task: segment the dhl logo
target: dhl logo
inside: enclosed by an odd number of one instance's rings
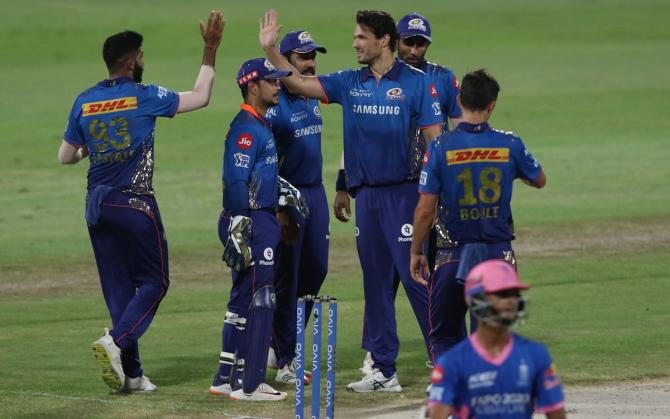
[[[489,162],[509,162],[509,148],[471,148],[469,149],[455,150],[447,151],[446,156],[448,165],[453,165],[470,163]]]
[[[137,97],[126,97],[112,100],[96,102],[86,103],[82,105],[82,115],[86,116],[131,110],[133,109],[137,109]]]

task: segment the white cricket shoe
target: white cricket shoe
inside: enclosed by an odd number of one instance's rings
[[[276,354],[273,348],[269,347],[267,364],[267,368],[276,369],[278,369],[277,359]]]
[[[367,352],[366,356],[363,362],[363,367],[358,369],[361,371],[364,376],[371,375],[373,372],[373,366],[374,362],[371,355],[371,352]]]
[[[120,348],[116,345],[107,328],[105,328],[105,335],[101,338],[92,343],[92,347],[96,362],[101,368],[103,381],[113,390],[119,391],[123,387],[125,380],[125,376],[120,358],[121,352]]]
[[[261,383],[252,394],[244,394],[243,389],[238,389],[229,394],[230,399],[244,401],[279,401],[287,399],[287,392],[279,392],[269,385],[265,383]]]
[[[223,383],[225,384],[217,385],[211,385],[209,389],[209,393],[215,395],[229,396],[233,391],[229,383]]]
[[[126,376],[124,386],[122,391],[127,392],[142,392],[140,393],[154,392],[157,390],[157,386],[152,383],[149,378],[144,375],[140,377],[132,378]]]
[[[289,384],[295,384],[296,380],[296,363],[295,358],[290,362],[283,367],[278,370],[275,379],[276,383]],[[305,385],[309,385],[311,381],[311,372],[305,370],[303,381]]]
[[[396,374],[388,378],[384,376],[382,372],[376,368],[372,370],[371,374],[367,375],[360,381],[351,383],[347,385],[347,391],[362,393],[371,392],[401,392],[402,388],[400,385]]]

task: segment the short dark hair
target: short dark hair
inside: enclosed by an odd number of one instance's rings
[[[399,37],[396,28],[396,23],[390,14],[384,11],[370,10],[362,10],[357,12],[356,19],[357,24],[364,26],[374,33],[375,36],[378,40],[388,34],[390,38],[389,41],[389,47],[393,53],[396,48],[396,44]]]
[[[500,88],[499,84],[493,76],[484,69],[480,69],[466,74],[462,81],[460,92],[460,101],[462,106],[468,110],[477,111],[485,110],[489,104],[497,99]]]
[[[243,84],[245,85],[240,86],[241,96],[242,94],[243,100],[246,100],[248,96],[248,84]]]
[[[132,54],[138,51],[142,44],[143,36],[137,32],[126,30],[126,31],[118,33],[107,38],[103,45],[103,58],[109,71],[115,71],[120,69],[124,61]]]

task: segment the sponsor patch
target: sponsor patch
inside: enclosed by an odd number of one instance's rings
[[[237,167],[248,168],[249,163],[250,159],[250,156],[242,153],[235,153],[234,155],[235,161],[234,165]]]
[[[429,90],[432,97],[436,99],[439,97],[435,84],[431,83],[429,86]]]
[[[406,237],[411,237],[413,233],[413,225],[411,224],[404,224],[401,228],[401,234]]]
[[[82,104],[82,116],[87,116],[132,110],[137,109],[137,97],[125,97],[112,100],[105,101],[93,102]]]
[[[421,171],[420,178],[420,185],[424,185],[424,187],[427,183],[427,172],[423,171]]]
[[[437,384],[441,381],[442,381],[444,377],[444,373],[442,367],[438,365],[434,367],[434,368],[431,375],[431,379],[433,384]]]
[[[441,108],[440,104],[437,102],[433,102],[432,107],[434,111],[435,116],[439,116],[442,115]]]
[[[468,148],[470,149],[452,150],[446,152],[447,165],[453,165],[471,163],[482,163],[487,162],[500,163],[509,161],[509,148]]]
[[[320,117],[321,115],[320,107],[318,105],[314,107],[313,111],[316,116]]]
[[[247,150],[252,147],[253,143],[253,138],[251,134],[247,133],[242,133],[237,139],[237,144],[239,148],[243,150]]]
[[[163,98],[168,96],[168,91],[166,88],[159,86],[158,85],[157,96],[158,98],[163,99]]]
[[[403,100],[405,97],[401,88],[397,87],[395,88],[389,89],[386,93],[386,99],[389,100]]]
[[[424,154],[423,159],[423,163],[424,165],[428,163],[430,155],[429,151],[426,151]]]
[[[455,88],[460,90],[460,88],[458,80],[456,76],[454,75],[453,85]]]
[[[264,251],[263,255],[266,260],[272,260],[274,255],[273,249],[271,247],[267,247]]]
[[[254,71],[248,74],[241,77],[238,81],[238,85],[243,85],[252,80],[256,79],[258,76],[258,72],[259,71],[255,70]]]

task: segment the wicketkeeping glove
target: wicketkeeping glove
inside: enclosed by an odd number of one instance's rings
[[[239,215],[232,218],[228,230],[228,238],[224,247],[223,259],[229,267],[238,272],[242,272],[254,265],[251,242],[252,238],[252,220],[246,216]]]
[[[300,191],[287,181],[281,177],[278,176],[278,203],[279,207],[285,207],[289,206],[294,207],[299,211],[304,218],[309,218],[310,212],[308,207]]]

